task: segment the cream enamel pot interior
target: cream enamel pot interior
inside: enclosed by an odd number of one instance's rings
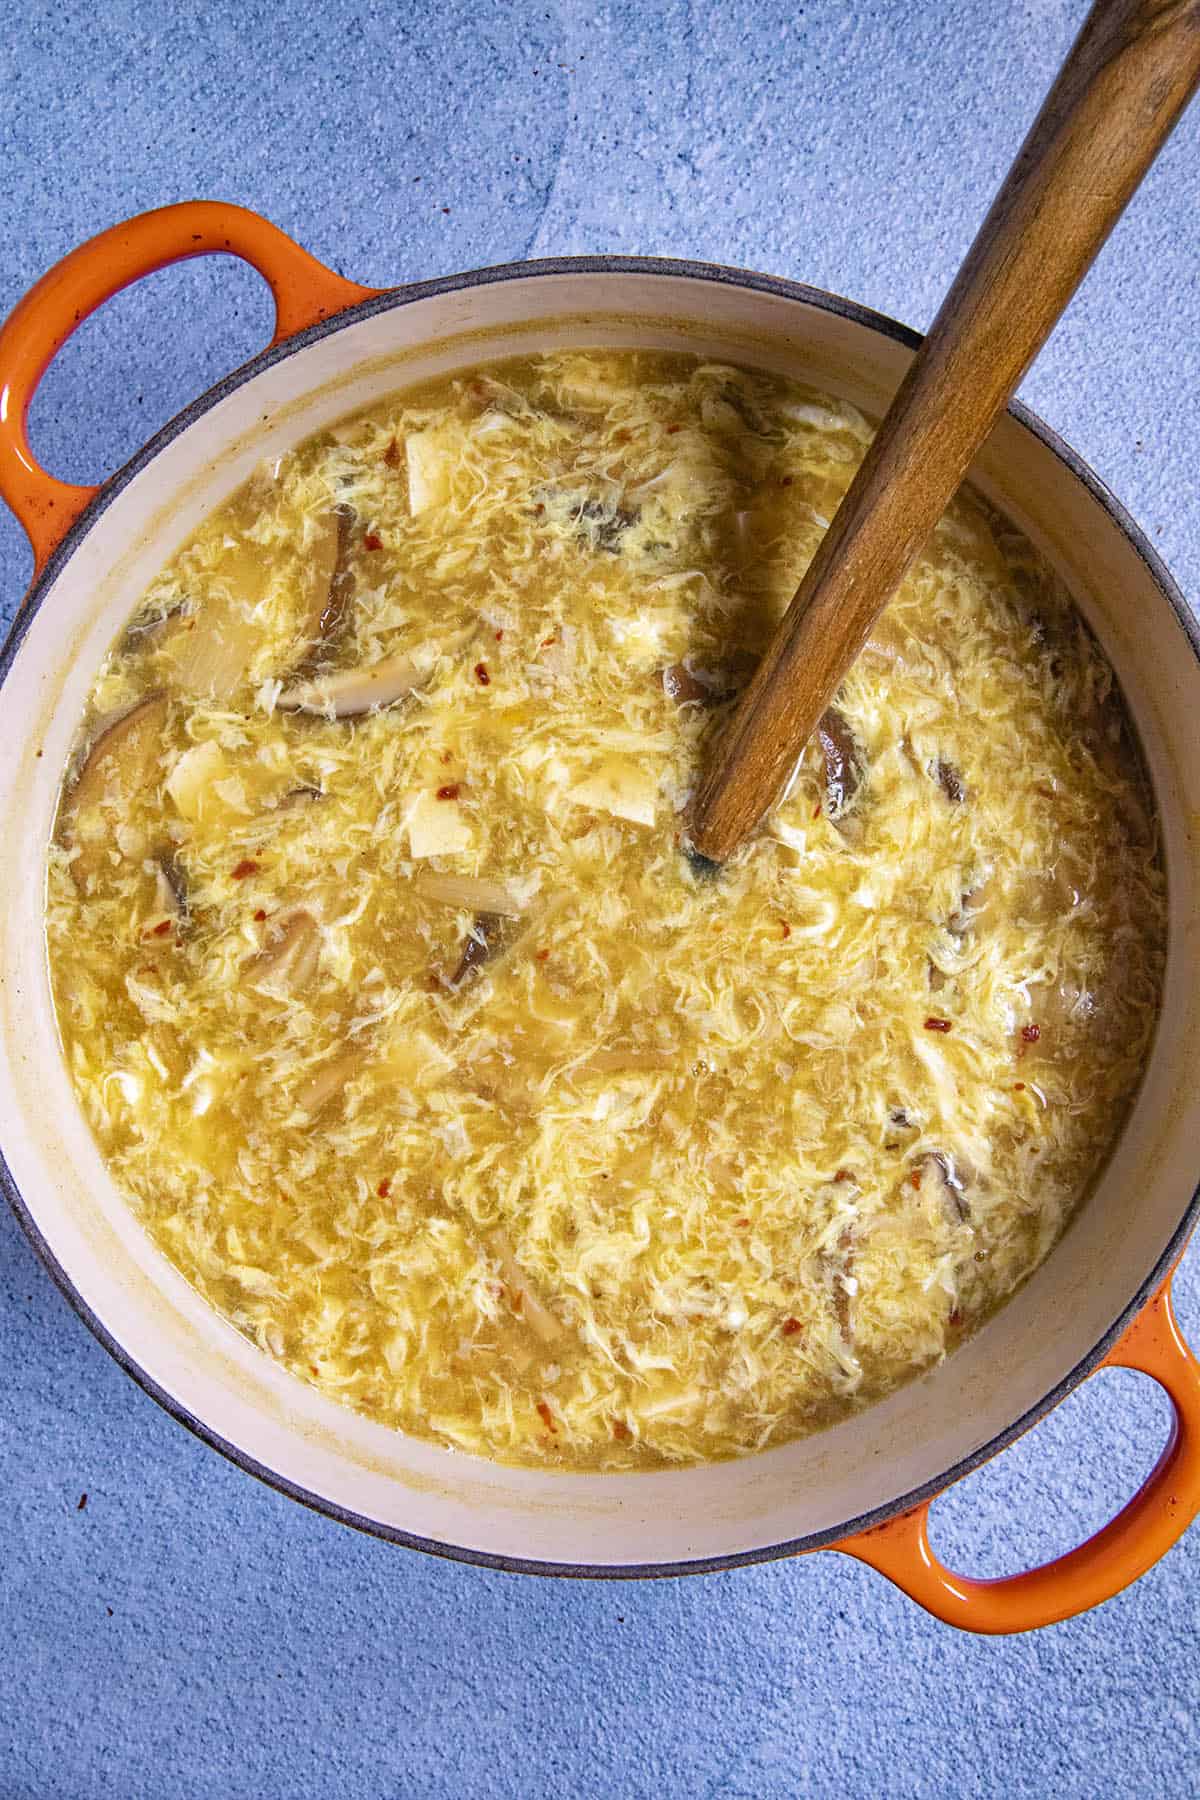
[[[815,1437],[736,1462],[674,1472],[602,1477],[507,1469],[406,1438],[344,1410],[283,1372],[209,1309],[145,1237],[107,1173],[78,1108],[59,1053],[46,975],[40,880],[60,776],[94,670],[148,581],[180,542],[258,463],[389,389],[488,357],[572,344],[689,349],[798,374],[879,416],[908,364],[916,338],[890,321],[812,289],[710,266],[599,257],[517,265],[371,295],[329,273],[266,223],[236,208],[196,202],[131,221],[83,247],[33,290],[0,333],[0,488],[33,538],[39,569],[0,664],[6,751],[0,770],[0,1139],[10,1200],[57,1282],[104,1344],[176,1417],[244,1467],[319,1509],[401,1543],[514,1569],[602,1575],[697,1571],[834,1545],[875,1564],[939,1616],[974,1630],[1011,1631],[1066,1616],[1106,1598],[1161,1556],[1200,1508],[1200,1371],[1175,1331],[1164,1284],[1192,1221],[1200,1128],[1200,925],[1196,831],[1200,815],[1200,652],[1195,624],[1151,547],[1092,475],[1021,407],[1002,418],[972,476],[1060,569],[1113,660],[1141,733],[1164,821],[1172,921],[1165,1009],[1137,1106],[1102,1181],[1050,1258],[1008,1306],[948,1361],[862,1414]],[[280,326],[272,347],[189,408],[97,493],[55,482],[36,466],[24,436],[24,412],[44,366],[80,317],[136,276],[183,256],[228,250],[247,257],[275,290]],[[1106,1359],[1146,1369],[1169,1389],[1177,1418],[1170,1445],[1139,1495],[1099,1537],[1048,1568],[989,1584],[951,1575],[932,1558],[923,1524],[929,1498],[1012,1439]]]

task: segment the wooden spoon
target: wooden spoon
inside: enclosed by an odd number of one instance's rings
[[[725,861],[774,803],[851,663],[951,499],[972,460],[1200,82],[1200,0],[1098,0],[1085,22],[887,415],[712,757],[694,804],[689,834],[693,850],[716,864]]]

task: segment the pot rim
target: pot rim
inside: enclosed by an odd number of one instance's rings
[[[313,1511],[372,1536],[448,1560],[515,1573],[612,1580],[700,1574],[753,1565],[838,1545],[842,1539],[868,1531],[930,1501],[1020,1438],[1099,1367],[1114,1344],[1173,1269],[1200,1214],[1199,1180],[1162,1255],[1109,1328],[1083,1358],[1041,1399],[1000,1432],[929,1481],[839,1525],[752,1550],[678,1562],[578,1564],[515,1557],[424,1537],[360,1514],[306,1488],[266,1466],[209,1426],[149,1375],[94,1312],[64,1270],[15,1183],[0,1146],[0,1187],[25,1235],[59,1291],[113,1360],[175,1421],[242,1470]],[[320,321],[265,349],[202,393],[161,428],[101,486],[34,577],[0,649],[0,691],[8,679],[28,627],[59,574],[102,513],[167,445],[240,386],[269,368],[347,326],[409,304],[466,289],[543,276],[646,274],[745,288],[833,314],[916,351],[923,335],[877,310],[801,282],[719,264],[673,258],[583,255],[502,264],[390,288]],[[1013,400],[1007,413],[1054,455],[1106,513],[1142,561],[1200,663],[1200,624],[1160,555],[1117,497],[1065,440],[1022,402]]]

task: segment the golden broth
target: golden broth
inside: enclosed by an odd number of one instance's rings
[[[619,1468],[740,1454],[829,1423],[946,1354],[1045,1257],[1110,1149],[1139,1078],[1156,1017],[1166,923],[1156,824],[1113,676],[1095,642],[1026,543],[967,495],[954,504],[844,685],[765,832],[713,882],[695,876],[679,844],[704,747],[769,637],[870,438],[861,416],[781,379],[683,357],[617,353],[509,362],[391,397],[259,473],[164,569],[97,678],[48,860],[48,950],[65,1057],[103,1154],[158,1244],[224,1315],[302,1378],[384,1422],[502,1460]]]

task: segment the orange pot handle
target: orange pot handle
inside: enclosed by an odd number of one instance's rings
[[[1181,1335],[1172,1310],[1169,1277],[1099,1366],[1131,1367],[1155,1378],[1174,1404],[1174,1418],[1168,1443],[1145,1483],[1115,1518],[1080,1547],[1037,1569],[1001,1579],[976,1579],[952,1573],[936,1558],[928,1538],[929,1501],[883,1525],[840,1541],[834,1547],[872,1566],[934,1616],[961,1629],[986,1634],[1015,1633],[1054,1623],[1095,1607],[1132,1583],[1166,1553],[1200,1512],[1200,1365]]]
[[[380,291],[347,281],[316,260],[273,224],[241,206],[211,201],[190,201],[148,212],[105,230],[67,255],[34,285],[0,328],[0,491],[29,536],[38,571],[99,488],[62,482],[45,472],[32,454],[25,429],[29,405],[50,362],[80,323],[98,306],[131,283],[164,266],[202,255],[233,254],[250,264],[266,280],[275,300],[276,318],[272,345]]]

